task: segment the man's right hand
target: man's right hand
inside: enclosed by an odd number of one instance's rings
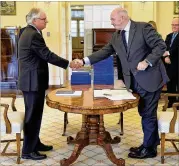
[[[84,66],[82,65],[84,65],[82,60],[78,59],[74,59],[74,60],[70,62],[70,68],[74,69],[78,69],[82,67]]]
[[[164,60],[166,64],[171,64],[170,58],[169,57],[165,57],[165,59]]]

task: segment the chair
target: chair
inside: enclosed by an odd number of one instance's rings
[[[65,136],[66,134],[66,129],[68,122],[68,113],[65,112],[64,115],[64,126],[62,136]]]
[[[179,102],[174,103],[172,107],[173,108],[173,112],[171,112],[167,111],[168,101],[168,96],[173,96],[179,97],[179,94],[171,94],[168,93],[164,94],[165,105],[163,106],[163,110],[159,116],[158,117],[158,125],[159,131],[161,134],[161,162],[163,165],[164,161],[164,156],[169,155],[179,155],[179,150],[176,145],[175,142],[179,142],[179,139],[167,139],[166,136],[168,134],[174,133],[177,134],[179,133],[179,110],[177,112],[177,107],[179,108]],[[165,141],[170,141],[174,147],[176,151],[177,152],[165,152]]]
[[[118,123],[119,125],[120,123],[120,130],[121,128],[120,135],[122,135],[124,134],[124,129],[123,125],[124,127],[123,122],[123,112],[120,112],[120,117]]]
[[[24,112],[12,111],[8,111],[10,105],[2,103],[0,105],[2,107],[4,107],[4,111],[1,115],[1,123],[0,121],[1,129],[1,135],[4,134],[16,134],[16,139],[12,140],[1,140],[1,143],[8,142],[1,153],[2,156],[17,156],[17,164],[20,164],[20,159],[21,139],[21,131],[23,130]],[[7,153],[6,151],[11,141],[12,142],[15,141],[16,141],[17,145],[17,153]],[[1,109],[2,110],[3,112],[3,109]]]

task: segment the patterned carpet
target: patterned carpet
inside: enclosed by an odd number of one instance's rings
[[[68,136],[75,136],[76,132],[80,130],[81,126],[81,115],[73,114],[68,114],[69,122],[67,129],[66,136],[62,136],[63,128],[63,119],[64,113],[60,111],[50,108],[46,105],[45,105],[42,124],[41,130],[40,137],[43,143],[55,146],[53,150],[46,153],[48,157],[44,160],[38,161],[27,160],[21,159],[21,166],[28,166],[32,165],[39,166],[58,166],[60,165],[59,161],[64,158],[68,158],[71,154],[74,147],[74,145],[68,145],[66,140]],[[124,134],[121,138],[121,142],[118,144],[112,145],[113,150],[117,158],[121,158],[125,159],[126,166],[154,166],[152,165],[160,166],[178,166],[179,160],[179,156],[171,156],[165,157],[165,164],[161,164],[160,159],[160,146],[158,146],[158,156],[154,158],[142,160],[138,159],[134,159],[128,158],[129,148],[132,146],[138,146],[142,141],[143,135],[141,131],[141,120],[139,116],[136,108],[129,110],[124,113]],[[111,166],[115,165],[110,162],[102,148],[94,145],[92,145],[85,147],[76,162],[71,165],[76,166]],[[120,128],[117,123],[119,119],[119,113],[114,113],[116,114],[105,115],[104,119],[106,130],[110,132],[113,137],[117,135],[119,136]],[[0,156],[0,165],[16,165],[16,157],[6,157]],[[16,106],[18,111],[24,111],[23,98],[17,98],[16,102]],[[12,152],[16,150],[16,145],[14,142],[9,145],[8,151]],[[174,150],[170,143],[166,143],[167,151]],[[1,98],[1,102],[11,103],[7,100],[9,99]],[[1,138],[2,139],[12,138],[6,135],[2,135]],[[160,112],[162,107],[162,102],[160,102],[158,111]],[[1,142],[1,151],[5,144]]]

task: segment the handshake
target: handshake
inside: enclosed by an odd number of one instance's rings
[[[79,59],[73,59],[75,60],[71,61],[69,67],[70,65],[70,68],[74,69],[78,69],[83,67],[84,65],[83,60]]]

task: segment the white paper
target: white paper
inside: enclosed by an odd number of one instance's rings
[[[70,91],[57,91],[56,94],[58,96],[81,96],[82,95],[82,91],[74,91],[68,90]]]
[[[118,100],[131,99],[135,99],[137,98],[133,96],[133,94],[125,89],[117,90],[104,89],[102,90],[94,90],[94,97],[105,97],[111,100]]]

